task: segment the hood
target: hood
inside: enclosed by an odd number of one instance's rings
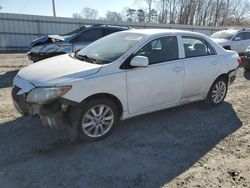
[[[48,38],[57,40],[62,41],[66,40],[61,36],[57,35],[48,35]]]
[[[32,41],[30,47],[32,47],[42,44],[54,42],[51,40],[53,39],[57,41],[62,41],[66,40],[62,37],[58,35],[45,35],[43,36],[42,36]]]
[[[102,66],[103,65],[94,64],[82,61],[73,58],[68,54],[64,54],[66,55],[61,55],[43,60],[39,62],[30,65],[26,67],[21,69],[18,73],[18,76],[27,81],[33,84],[38,87],[54,86],[58,84],[72,79],[81,78],[89,75],[94,74],[100,70]]]
[[[213,39],[212,37],[212,40],[219,44],[227,44],[231,41],[230,40],[226,39]]]

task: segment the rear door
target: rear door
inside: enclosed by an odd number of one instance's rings
[[[235,50],[236,52],[241,53],[245,52],[246,48],[250,45],[249,42],[250,44],[250,40],[246,38],[250,37],[249,36],[247,31],[247,33],[243,32],[238,33],[232,40],[232,43],[231,48],[234,52]]]
[[[185,56],[183,60],[185,68],[184,88],[184,92],[183,99],[194,99],[200,98],[207,94],[208,90],[215,79],[218,73],[220,64],[220,57],[216,53],[216,52],[208,42],[201,38],[189,36],[182,36],[183,47],[184,47]]]

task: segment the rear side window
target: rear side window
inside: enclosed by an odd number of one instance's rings
[[[148,57],[149,61],[149,64],[154,64],[169,61],[178,59],[179,55],[178,51],[178,47],[177,38],[174,36],[170,36],[168,37],[162,37],[151,41],[141,48],[135,55],[145,56]]]
[[[203,56],[213,55],[216,54],[215,51],[208,42],[203,39],[198,38],[194,37],[182,37],[184,47],[185,55],[186,58],[196,57]]]
[[[104,36],[104,34],[103,29],[99,28],[101,29],[95,28],[97,29],[90,29],[84,32],[83,32],[77,36],[73,39],[73,42],[79,42],[94,41]]]
[[[245,32],[244,34],[244,38],[245,40],[249,40],[250,38],[250,32]]]

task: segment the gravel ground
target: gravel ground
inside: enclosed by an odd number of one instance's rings
[[[12,104],[10,93],[11,93],[12,79],[20,68],[30,63],[24,54],[0,54],[0,167],[0,187],[36,187],[116,187],[246,187],[250,187],[250,77],[250,73],[246,73],[242,68],[239,69],[236,81],[230,88],[225,102],[217,108],[209,108],[197,103],[145,115],[121,122],[114,132],[106,139],[98,142],[88,143],[69,144],[65,131],[42,127],[39,120],[29,117],[23,117],[16,112]]]

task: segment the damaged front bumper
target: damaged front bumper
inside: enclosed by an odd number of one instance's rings
[[[70,106],[78,105],[76,103],[62,98],[58,98],[58,99],[45,104],[39,104],[27,103],[26,100],[26,93],[19,95],[18,94],[18,93],[21,89],[16,86],[14,86],[12,90],[12,97],[15,108],[23,115],[28,115],[39,116],[43,125],[46,126],[52,127],[56,127],[57,128],[66,126],[70,123],[69,110]]]

